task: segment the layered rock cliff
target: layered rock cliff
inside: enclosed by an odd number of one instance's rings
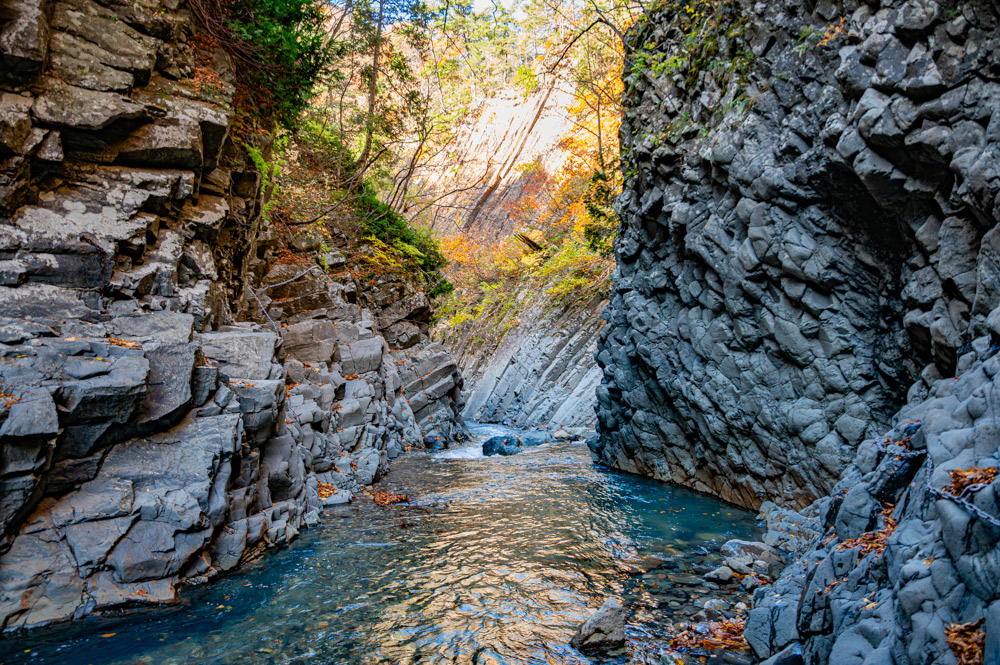
[[[289,252],[261,216],[267,192],[234,135],[233,76],[227,55],[202,36],[185,7],[169,0],[140,3],[20,0],[6,4],[0,19],[0,160],[0,523],[0,627],[10,630],[78,617],[97,610],[175,601],[179,584],[202,582],[294,537],[302,527],[317,522],[324,504],[344,502],[387,470],[388,460],[410,447],[441,445],[463,434],[460,373],[448,352],[425,337],[430,313],[426,296],[404,280],[384,279],[377,289],[356,284],[348,273],[330,275],[330,258],[312,246]],[[268,137],[255,133],[253,139],[266,156]]]
[[[597,356],[606,376],[598,391],[601,438],[594,455],[605,464],[690,486],[751,508],[769,499],[800,508],[831,491],[862,442],[884,430],[903,403],[922,399],[937,379],[954,375],[958,358],[985,330],[986,315],[1000,302],[997,219],[998,72],[996,6],[987,2],[788,2],[720,8],[714,53],[694,61],[670,7],[635,29],[623,133],[628,181],[618,204],[622,220],[617,246],[619,272]]]
[[[409,195],[415,198],[414,207],[426,200],[430,225],[437,233],[482,241],[484,249],[500,238],[522,247],[512,234],[534,230],[544,237],[555,205],[544,193],[557,187],[557,176],[571,154],[563,141],[572,127],[566,109],[573,99],[565,72],[540,74],[538,87],[527,95],[518,90],[505,90],[483,101],[476,113],[459,126],[452,149],[438,153],[416,166],[407,182]],[[594,359],[604,294],[585,293],[570,305],[544,293],[551,284],[532,283],[525,277],[503,311],[497,314],[479,312],[474,323],[437,326],[434,334],[456,357],[468,387],[464,414],[470,419],[486,422],[508,422],[519,426],[594,427],[593,394],[601,375]]]

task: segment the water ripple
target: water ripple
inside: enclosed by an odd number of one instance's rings
[[[730,538],[758,535],[750,515],[709,498],[654,482],[594,468],[583,444],[550,443],[510,458],[482,458],[479,442],[459,449],[398,460],[384,488],[416,497],[415,504],[384,509],[365,501],[338,508],[286,550],[269,555],[251,569],[183,594],[185,606],[115,618],[98,618],[0,641],[0,662],[75,665],[215,663],[236,665],[316,663],[527,664],[593,663],[567,645],[575,629],[608,594],[624,596],[630,612],[627,651],[605,662],[655,662],[665,625],[698,608],[692,604],[705,589],[670,582],[699,564],[698,549]],[[660,574],[642,576],[634,562],[651,554],[668,562]],[[480,439],[506,431],[493,427],[480,430]]]

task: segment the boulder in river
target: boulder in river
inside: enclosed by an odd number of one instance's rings
[[[483,452],[484,456],[489,456],[500,455],[507,456],[516,454],[522,452],[524,447],[522,440],[516,437],[504,436],[494,436],[483,443]]]
[[[610,596],[604,602],[599,610],[584,622],[571,641],[571,646],[585,653],[594,653],[621,647],[625,644],[624,626],[625,620],[625,611],[619,600]]]

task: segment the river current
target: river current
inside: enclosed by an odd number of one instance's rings
[[[293,544],[202,588],[182,590],[179,606],[130,612],[118,617],[94,617],[0,640],[0,663],[58,663],[62,665],[173,665],[203,663],[232,665],[422,663],[536,664],[540,665],[603,662],[657,663],[668,650],[664,636],[668,625],[697,612],[707,598],[725,598],[727,591],[706,586],[701,577],[725,539],[758,537],[761,533],[749,513],[691,491],[594,467],[585,444],[555,442],[509,457],[482,458],[481,443],[488,436],[512,432],[499,426],[477,425],[472,443],[436,453],[414,453],[394,462],[390,475],[377,487],[413,497],[413,503],[381,508],[366,498],[326,511],[320,524],[304,532]],[[568,645],[576,629],[610,594],[622,598],[628,611],[627,648],[598,660],[585,657]],[[665,562],[650,571],[652,556]]]

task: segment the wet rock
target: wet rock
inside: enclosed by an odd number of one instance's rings
[[[721,582],[725,583],[731,581],[734,576],[734,571],[727,566],[721,566],[708,573],[704,576],[706,580]]]
[[[524,451],[524,443],[518,437],[496,436],[487,440],[482,444],[482,448],[484,456],[492,456],[497,455],[508,456],[517,454]]]
[[[573,647],[585,653],[597,653],[621,647],[625,642],[624,628],[625,618],[625,612],[619,600],[615,598],[607,598],[599,610],[584,622],[570,642]]]

